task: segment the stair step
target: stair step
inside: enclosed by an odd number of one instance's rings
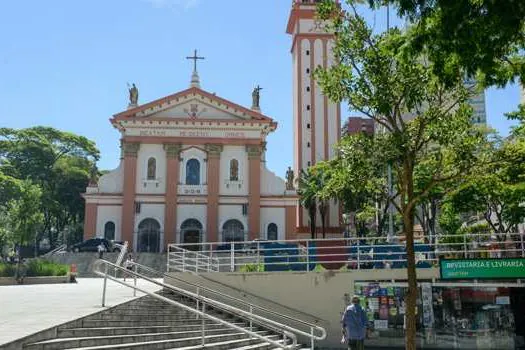
[[[72,338],[76,337],[99,336],[124,335],[134,334],[157,333],[162,333],[184,331],[191,331],[196,329],[200,330],[201,326],[201,322],[193,324],[183,324],[172,326],[163,325],[159,326],[128,327],[104,327],[82,328],[67,328],[59,329],[57,334],[59,338]],[[213,329],[220,328],[225,326],[219,323],[206,323],[206,329]],[[237,326],[246,326],[242,323],[236,323]]]
[[[109,320],[91,319],[87,319],[82,321],[82,327],[90,328],[95,327],[122,327],[145,326],[161,326],[166,325],[171,326],[175,326],[179,324],[200,324],[201,320],[194,318],[187,318],[185,319],[180,319],[172,321],[148,320]]]
[[[274,345],[268,342],[263,342],[260,340],[259,339],[260,343],[253,344],[240,347],[236,348],[232,348],[231,350],[268,350],[273,349]],[[278,336],[275,336],[275,338],[278,338]],[[282,341],[283,340],[279,341],[282,342]],[[273,339],[276,340],[278,339]]]
[[[70,338],[60,338],[38,342],[27,346],[27,350],[55,350],[67,348],[76,348],[89,346],[116,345],[131,343],[146,343],[158,341],[183,339],[189,337],[201,337],[201,330],[195,330],[193,331],[188,331],[161,333],[151,333],[131,335],[101,336],[97,336]],[[237,331],[230,328],[220,328],[218,329],[206,330],[205,336],[221,335],[226,336],[230,334],[235,334]]]
[[[159,315],[151,314],[122,314],[114,313],[110,314],[108,313],[98,314],[99,315],[90,316],[86,319],[91,320],[107,320],[120,321],[118,320],[127,321],[140,321],[138,320],[146,321],[150,320],[165,321],[176,321],[182,319],[186,319],[191,318],[191,314],[184,314],[186,315],[176,314]]]
[[[202,345],[192,346],[180,348],[172,348],[167,350],[194,350],[206,348],[217,350],[228,349],[251,349],[252,346],[256,346],[252,349],[265,349],[264,347],[260,348],[261,344],[271,344],[269,343],[256,343],[262,341],[259,339],[240,339],[238,340],[228,341],[222,342],[206,343],[203,347]],[[278,336],[270,336],[268,337],[276,340]],[[233,346],[238,346],[238,348],[233,348]]]
[[[111,345],[100,345],[80,347],[59,348],[63,350],[101,350],[105,349],[112,350],[122,350],[127,349],[138,350],[179,349],[192,346],[196,348],[201,347],[201,336],[197,337],[192,337],[188,338],[153,341],[131,343]],[[231,333],[233,334],[221,335],[216,335],[206,336],[206,340],[211,346],[213,342],[226,344],[226,347],[213,347],[213,349],[231,349],[227,344],[235,340],[246,341],[246,344],[253,343],[255,339],[249,339],[245,333]]]

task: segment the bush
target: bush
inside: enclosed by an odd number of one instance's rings
[[[314,269],[312,270],[315,272],[322,272],[327,270],[320,264],[316,264]]]
[[[247,264],[240,267],[240,272],[245,272],[243,273],[252,272],[264,272],[264,265],[262,264]]]
[[[0,263],[0,277],[11,277],[15,275],[16,269],[16,264]]]
[[[68,265],[56,263],[40,259],[34,259],[29,261],[27,265],[27,271],[26,276],[63,276],[67,275],[68,269]]]

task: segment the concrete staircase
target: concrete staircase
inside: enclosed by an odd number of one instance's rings
[[[201,334],[203,319],[197,319],[196,315],[179,307],[173,306],[150,296],[146,296],[136,300],[81,319],[58,328],[55,338],[24,344],[22,349],[29,350],[48,350],[69,349],[86,350],[119,349],[144,350],[151,349],[221,349],[256,350],[275,349],[274,345],[257,338],[250,339],[249,335],[226,326],[209,320],[205,320],[205,344],[203,348]],[[206,313],[214,316],[244,328],[249,328],[249,324],[228,314],[209,308]],[[190,306],[195,307],[195,302],[174,294],[162,292],[159,294]],[[274,340],[283,343],[282,336],[268,330],[253,327],[253,330]]]

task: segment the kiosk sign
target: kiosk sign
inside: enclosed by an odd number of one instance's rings
[[[525,258],[494,258],[492,259],[446,259],[440,260],[440,273],[442,279],[466,279],[489,278],[525,278]]]

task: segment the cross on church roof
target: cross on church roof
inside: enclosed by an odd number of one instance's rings
[[[204,60],[206,58],[204,57],[197,56],[197,51],[195,48],[194,52],[194,56],[187,56],[186,59],[189,59],[194,60],[194,72],[198,71],[197,70],[197,60],[202,59],[200,60]]]

